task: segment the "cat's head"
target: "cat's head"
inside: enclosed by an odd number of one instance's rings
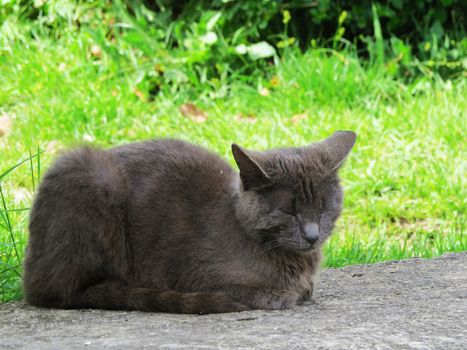
[[[232,145],[233,156],[240,170],[241,189],[236,206],[236,215],[248,234],[266,249],[282,249],[292,251],[308,251],[319,247],[330,235],[336,221],[342,211],[343,192],[340,185],[337,172],[354,145],[357,135],[350,131],[339,131],[324,140],[305,147],[277,149],[261,152],[247,150],[235,144]]]

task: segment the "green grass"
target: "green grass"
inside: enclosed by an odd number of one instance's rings
[[[464,228],[467,193],[465,183],[467,87],[464,75],[455,80],[441,81],[429,75],[422,75],[416,80],[408,83],[393,77],[379,64],[374,66],[362,63],[350,49],[342,52],[318,49],[301,54],[290,50],[278,63],[253,78],[240,74],[235,78],[213,79],[188,84],[163,86],[153,101],[139,75],[149,67],[145,58],[136,55],[131,59],[122,61],[106,51],[93,56],[91,47],[96,44],[95,37],[86,30],[67,32],[55,38],[39,32],[33,37],[21,34],[22,27],[13,27],[19,31],[13,40],[5,40],[0,52],[0,115],[12,119],[11,131],[0,138],[0,251],[0,301],[21,298],[21,263],[27,238],[27,214],[42,171],[47,169],[59,150],[89,141],[105,147],[133,141],[166,136],[182,138],[207,147],[232,161],[229,151],[232,141],[253,149],[303,145],[327,136],[335,130],[349,129],[358,132],[358,141],[341,174],[346,192],[345,210],[334,235],[325,249],[327,267],[417,256],[430,257],[446,252],[467,250],[467,239]],[[207,113],[207,121],[199,123],[181,115],[179,105],[191,101]],[[122,46],[128,59],[133,49]],[[21,160],[26,160],[10,172]],[[142,92],[135,95],[135,87]],[[38,149],[44,152],[38,157]]]

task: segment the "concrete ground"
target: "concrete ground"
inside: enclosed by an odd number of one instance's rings
[[[433,259],[417,259],[369,265],[360,265],[322,271],[315,293],[315,301],[291,310],[279,311],[253,311],[238,313],[199,316],[92,310],[49,310],[30,307],[21,302],[0,304],[0,349],[218,349],[458,349],[467,349],[467,252],[456,254],[449,254]]]

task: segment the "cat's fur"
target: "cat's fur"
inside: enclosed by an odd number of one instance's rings
[[[240,170],[239,174],[218,156],[202,148],[182,141],[167,139],[130,144],[107,150],[84,148],[67,153],[60,157],[43,178],[31,212],[29,242],[24,267],[24,289],[29,304],[48,307],[124,309],[184,313],[209,313],[238,311],[250,309],[285,309],[310,297],[313,289],[313,278],[321,259],[320,247],[329,235],[341,211],[342,192],[337,175],[337,170],[353,146],[356,135],[352,132],[337,132],[325,140],[306,147],[278,149],[262,152],[247,151],[234,144],[231,149]]]

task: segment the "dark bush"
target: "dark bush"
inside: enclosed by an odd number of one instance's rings
[[[231,76],[254,81],[253,73],[262,75],[287,47],[298,48],[304,51],[312,47],[322,47],[340,50],[348,48],[371,64],[384,65],[388,74],[410,78],[420,73],[431,75],[434,71],[444,77],[460,76],[467,65],[467,40],[465,36],[467,1],[463,0],[384,0],[335,0],[102,0],[56,1],[9,0],[0,10],[0,22],[13,15],[25,22],[30,35],[44,34],[57,38],[67,32],[87,30],[97,44],[117,62],[128,62],[135,52],[150,66],[157,64],[157,69],[151,73],[150,86],[158,86],[161,81],[196,85],[208,81],[213,84]],[[17,40],[13,33],[10,40]],[[155,95],[158,89],[150,89]]]
[[[187,0],[181,1],[165,0],[147,1],[146,5],[154,11],[161,12],[169,12],[172,20],[196,21],[202,13],[209,10],[222,11],[225,17],[222,27],[223,35],[229,37],[241,29],[250,41],[265,40],[277,44],[286,36],[295,39],[303,50],[308,48],[314,39],[320,44],[326,44],[333,41],[337,38],[346,40],[355,44],[362,48],[366,48],[367,38],[374,36],[375,17],[371,7],[373,3],[376,8],[383,38],[388,39],[395,37],[413,46],[415,54],[422,58],[433,58],[432,49],[434,45],[440,47],[444,46],[453,47],[456,42],[464,38],[467,9],[467,1],[459,0],[444,0],[440,1],[428,0],[393,0],[377,1],[363,0],[359,1],[337,0],[218,0],[211,1],[199,0]],[[139,1],[128,1],[133,5]],[[447,38],[449,44],[441,42]]]

